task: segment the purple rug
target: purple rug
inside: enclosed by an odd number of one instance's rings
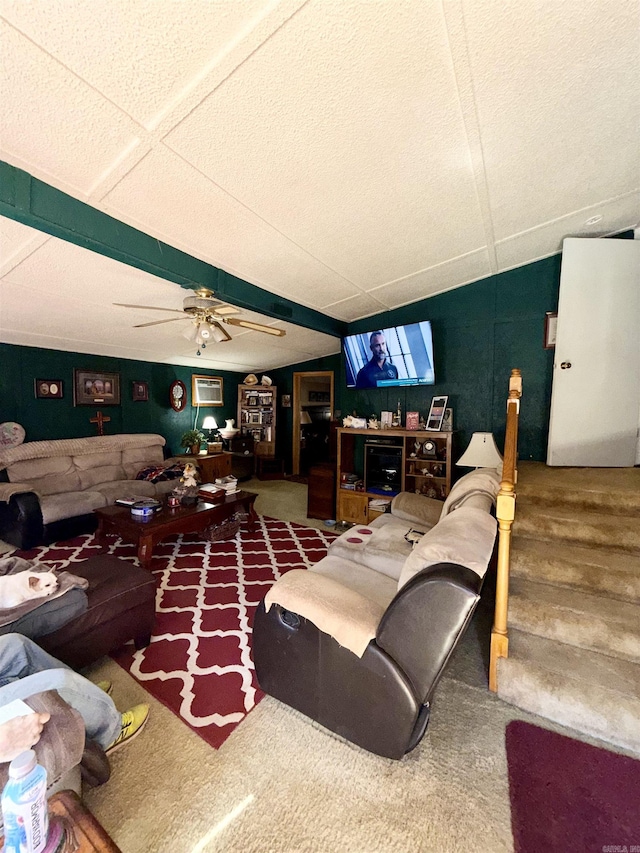
[[[514,850],[518,853],[536,853],[561,851],[587,853],[640,850],[640,761],[602,749],[521,721],[512,721],[506,728],[506,743]]]

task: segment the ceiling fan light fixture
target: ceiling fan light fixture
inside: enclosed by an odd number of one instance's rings
[[[285,330],[273,327],[262,325],[251,321],[234,318],[227,318],[223,321],[228,324],[244,328],[269,334],[275,336],[281,337],[286,335]]]
[[[231,340],[231,337],[226,331],[218,322],[211,324],[211,334],[213,339],[216,343],[220,343],[225,342]]]

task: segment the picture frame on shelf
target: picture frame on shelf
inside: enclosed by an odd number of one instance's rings
[[[442,422],[444,418],[446,405],[448,400],[448,396],[434,396],[432,400],[426,427],[427,431],[440,431],[442,426]]]
[[[391,428],[392,424],[393,414],[391,411],[382,411],[381,414],[380,424],[382,429]]]
[[[120,405],[121,400],[120,393],[120,374],[116,373],[78,369],[74,369],[74,406],[81,406],[85,405],[92,406],[99,405],[103,406],[114,405]]]
[[[419,412],[416,411],[406,412],[406,430],[417,430],[419,427]]]
[[[132,383],[132,400],[135,402],[141,401],[148,402],[149,398],[148,383],[145,381],[134,381]]]
[[[557,324],[558,315],[557,312],[546,312],[545,316],[544,331],[544,349],[552,349],[556,347]]]
[[[449,432],[453,431],[453,412],[452,408],[446,408],[445,411],[441,426],[441,431]]]
[[[59,379],[34,379],[34,389],[35,397],[39,399],[62,399],[64,395],[63,392],[63,381]]]
[[[223,406],[223,381],[222,377],[218,377],[192,374],[192,399],[191,403],[192,407],[213,406]]]

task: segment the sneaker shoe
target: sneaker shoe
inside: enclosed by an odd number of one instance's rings
[[[111,695],[113,688],[112,681],[108,680],[101,680],[96,683],[97,687],[108,695]]]
[[[105,749],[105,753],[109,754],[129,742],[140,733],[147,721],[150,708],[149,704],[139,704],[121,714],[121,730],[117,738]]]

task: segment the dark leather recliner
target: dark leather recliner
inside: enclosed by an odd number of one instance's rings
[[[272,588],[258,608],[253,629],[253,655],[260,688],[334,732],[372,752],[390,758],[399,759],[418,744],[427,729],[433,693],[455,647],[463,635],[477,605],[495,539],[495,519],[483,511],[459,509],[455,521],[441,522],[423,537],[426,563],[418,571],[420,546],[406,559],[413,562],[410,578],[400,577],[399,589],[385,607],[380,590],[380,574],[367,598],[367,568],[343,565],[341,581],[337,579],[338,558],[329,556],[311,571],[294,570],[284,575]],[[480,540],[469,566],[431,559],[440,528],[464,530],[465,512],[477,514],[470,520],[481,525],[475,530]],[[349,633],[352,626],[365,626],[358,643],[351,644]],[[463,543],[468,553],[477,543]],[[323,563],[329,564],[329,572],[322,574]],[[455,553],[449,538],[447,552]]]

